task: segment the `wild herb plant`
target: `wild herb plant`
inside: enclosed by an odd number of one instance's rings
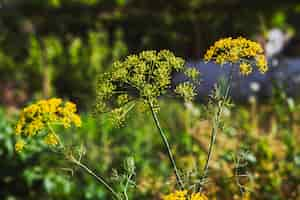
[[[56,98],[51,98],[53,99],[39,101],[36,103],[24,108],[20,115],[18,123],[16,124],[15,135],[19,138],[15,146],[15,150],[18,152],[22,151],[26,146],[30,144],[31,140],[35,138],[43,139],[45,144],[46,144],[53,150],[63,155],[67,159],[74,164],[84,170],[93,177],[104,186],[107,190],[111,192],[116,199],[120,199],[119,195],[101,176],[97,175],[90,169],[80,161],[84,153],[83,148],[73,150],[75,149],[73,147],[65,146],[65,143],[60,135],[54,130],[58,126],[62,126],[65,128],[69,128],[74,125],[80,128],[81,124],[80,116],[76,113],[77,109],[75,104],[71,102],[64,102],[60,99]]]
[[[202,189],[202,183],[207,176],[209,165],[213,150],[213,146],[215,143],[216,137],[221,124],[222,118],[223,113],[225,108],[230,108],[232,105],[230,101],[230,90],[231,84],[233,77],[235,71],[239,71],[240,75],[246,76],[250,74],[254,71],[256,67],[260,73],[264,74],[268,69],[267,62],[265,57],[263,53],[263,48],[257,43],[246,39],[241,37],[237,38],[225,38],[215,42],[207,51],[203,59],[207,62],[214,62],[222,67],[226,64],[227,65],[223,67],[230,67],[228,77],[222,77],[219,82],[215,87],[213,92],[211,96],[210,106],[212,107],[212,125],[211,138],[209,148],[205,165],[203,170],[201,179],[198,188],[200,192]]]
[[[205,56],[205,61],[213,61],[222,66],[229,63],[230,71],[229,77],[223,79],[216,86],[211,98],[210,106],[212,107],[212,128],[210,144],[205,165],[196,191],[189,191],[189,186],[184,183],[175,161],[169,142],[160,124],[158,114],[160,110],[159,99],[164,96],[177,95],[181,97],[186,101],[191,101],[196,96],[195,85],[198,79],[199,73],[196,69],[190,68],[186,69],[184,59],[175,56],[172,52],[166,50],[158,51],[144,51],[136,55],[129,56],[123,61],[118,61],[113,64],[111,71],[99,76],[97,85],[96,98],[95,113],[105,115],[115,123],[121,126],[125,121],[128,112],[134,109],[138,112],[149,110],[160,135],[164,145],[174,172],[179,190],[163,197],[163,200],[189,199],[190,200],[206,200],[207,198],[202,192],[203,184],[203,180],[207,178],[208,169],[214,145],[224,109],[231,105],[229,96],[230,90],[230,84],[235,70],[238,69],[242,75],[249,75],[254,69],[254,65],[262,73],[267,72],[267,66],[263,51],[259,44],[243,38],[231,39],[233,38],[227,38],[216,42],[207,52]],[[132,159],[127,160],[125,167],[125,174],[120,175],[116,172],[114,178],[120,183],[121,193],[115,189],[102,177],[98,175],[82,162],[82,158],[84,155],[84,148],[76,148],[66,145],[62,138],[56,131],[57,126],[62,126],[69,129],[72,125],[81,126],[81,120],[78,114],[76,114],[76,105],[70,102],[64,102],[60,99],[49,99],[40,101],[25,108],[22,112],[16,127],[16,134],[20,139],[15,146],[16,151],[21,151],[29,144],[32,138],[43,138],[45,143],[54,150],[62,154],[71,162],[82,169],[93,177],[109,191],[114,198],[120,200],[129,199],[127,192],[130,185],[134,185],[133,176],[135,176],[134,163]],[[188,81],[182,82],[173,87],[172,84],[172,74],[178,72],[182,72],[191,79]]]
[[[158,102],[158,98],[168,93],[171,86],[171,75],[175,72],[183,72],[193,80],[196,80],[199,73],[193,69],[184,70],[184,60],[176,56],[169,51],[164,50],[159,52],[153,51],[145,51],[137,55],[128,56],[124,62],[115,62],[112,71],[100,77],[98,83],[97,88],[96,111],[101,114],[105,113],[109,113],[111,119],[119,124],[124,120],[126,113],[132,109],[136,103],[149,107],[156,125],[158,129],[168,153],[171,162],[180,188],[184,187],[166,136],[163,131],[158,120],[157,114],[159,107]],[[80,161],[84,152],[79,151],[78,158],[74,155],[74,151],[67,147],[65,147],[63,142],[52,126],[59,125],[69,128],[73,122],[77,127],[81,125],[80,119],[76,113],[76,105],[70,102],[64,102],[60,99],[51,99],[49,100],[43,100],[29,106],[24,109],[16,126],[16,133],[18,137],[29,138],[36,136],[44,137],[44,142],[52,147],[57,147],[70,161],[84,170],[102,184],[117,199],[128,199],[127,194],[127,188],[133,173],[127,178],[123,193],[120,195],[101,177],[97,175]],[[195,86],[189,82],[184,82],[176,86],[173,93],[183,97],[187,101],[191,100],[196,95],[195,91]],[[24,139],[20,139],[15,146],[16,151],[22,151],[26,144]]]
[[[129,56],[122,62],[118,61],[113,64],[112,71],[104,74],[99,79],[97,87],[96,112],[101,114],[105,113],[109,114],[111,119],[115,122],[119,124],[123,122],[126,116],[126,114],[138,104],[138,107],[143,107],[150,110],[153,118],[164,144],[175,173],[178,185],[182,189],[184,188],[184,184],[181,179],[179,171],[177,168],[169,143],[159,121],[157,114],[159,109],[158,98],[171,93],[176,94],[184,98],[184,100],[188,101],[192,100],[195,95],[196,97],[195,86],[190,82],[185,82],[178,84],[172,91],[171,88],[172,74],[175,72],[183,72],[194,81],[198,78],[199,72],[194,69],[190,69],[186,70],[184,66],[185,62],[182,58],[177,57],[171,52],[167,50],[163,50],[158,52],[154,51],[144,51],[136,55]]]

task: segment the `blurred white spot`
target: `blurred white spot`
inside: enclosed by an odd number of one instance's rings
[[[279,63],[278,59],[272,59],[271,63],[272,61],[272,66],[275,67],[279,65]]]
[[[229,117],[231,116],[231,113],[230,108],[229,110],[226,106],[223,111],[224,116]]]
[[[265,50],[267,57],[272,57],[281,52],[282,51],[286,40],[285,38],[285,34],[281,30],[277,28],[274,28],[269,31],[267,36],[268,40],[268,41],[265,46]]]
[[[250,86],[251,91],[256,92],[258,92],[260,89],[260,84],[257,82],[252,82],[251,81]]]
[[[295,106],[295,102],[294,102],[293,98],[289,97],[288,99],[287,97],[287,103],[289,107],[290,110],[294,110]]]
[[[192,102],[187,102],[184,104],[186,108],[192,115],[196,117],[199,116],[200,116],[200,111],[197,107],[196,108]]]
[[[256,103],[256,97],[254,95],[250,95],[252,96],[249,96],[248,101],[252,104]]]
[[[300,75],[293,77],[293,80],[295,83],[299,83],[300,81]]]

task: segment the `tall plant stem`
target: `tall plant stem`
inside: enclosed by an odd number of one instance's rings
[[[71,155],[71,160],[74,164],[78,166],[86,172],[93,177],[109,191],[117,200],[122,200],[122,199],[106,181],[101,176],[97,175],[90,169],[84,164],[80,162],[80,161],[76,159],[72,156]]]
[[[205,179],[207,175],[210,161],[212,156],[213,147],[215,143],[220,123],[221,114],[222,114],[224,107],[225,104],[229,97],[230,86],[233,76],[233,67],[232,67],[230,72],[228,81],[226,82],[225,91],[224,95],[220,102],[218,102],[218,106],[214,116],[213,119],[213,125],[211,133],[210,142],[207,157],[204,167],[202,176],[201,181]],[[199,187],[198,186],[200,193],[202,189],[202,187],[201,186],[202,182],[200,182]]]
[[[182,181],[177,168],[173,155],[171,151],[171,149],[166,136],[163,131],[160,125],[157,115],[154,110],[153,107],[153,105],[149,102],[150,109],[157,128],[159,132],[165,146],[168,154],[169,159],[173,167],[177,182],[181,190],[182,189],[183,191],[184,187],[183,181]]]
[[[216,137],[218,131],[220,120],[220,118],[223,108],[222,102],[218,107],[216,113],[216,114],[213,119],[213,126],[212,128],[210,142],[207,157],[203,171],[203,174],[201,180],[205,179],[207,175],[209,164],[212,155],[213,147],[215,143]],[[200,187],[200,192],[201,190],[201,185]]]

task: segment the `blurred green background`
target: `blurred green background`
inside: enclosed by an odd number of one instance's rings
[[[300,3],[296,1],[279,1],[197,0],[164,0],[158,1],[135,0],[0,0],[0,200],[110,199],[104,188],[98,185],[91,178],[75,168],[73,175],[69,170],[72,166],[44,149],[38,142],[28,151],[20,155],[14,153],[14,132],[13,127],[20,108],[37,99],[58,96],[78,103],[83,120],[83,127],[78,130],[66,131],[65,136],[76,143],[83,143],[87,150],[84,160],[100,174],[105,175],[113,184],[113,168],[121,172],[124,159],[130,156],[134,157],[137,169],[136,186],[130,190],[130,199],[159,199],[160,195],[169,191],[174,187],[174,178],[162,145],[150,116],[146,113],[133,113],[123,128],[115,128],[105,119],[95,119],[91,116],[97,75],[110,68],[112,62],[127,55],[147,49],[170,49],[177,55],[189,60],[197,60],[201,59],[207,47],[218,38],[228,36],[244,36],[250,38],[258,38],[274,27],[293,32],[293,38],[284,54],[290,57],[300,56]],[[205,192],[212,199],[241,199],[239,184],[245,185],[251,193],[251,199],[282,200],[300,200],[300,102],[287,96],[282,90],[274,89],[273,95],[262,104],[254,100],[237,105],[233,110],[227,112],[222,130],[218,137],[208,183],[205,188]],[[205,104],[185,105],[180,102],[162,99],[160,116],[163,126],[167,132],[177,161],[188,177],[193,175],[195,169],[202,169],[206,156],[211,126],[209,111]],[[248,176],[235,177],[237,172]]]

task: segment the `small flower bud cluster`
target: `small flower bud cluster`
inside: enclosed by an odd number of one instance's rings
[[[176,56],[171,52],[167,50],[158,51],[148,51],[144,51],[136,55],[130,55],[123,61],[118,61],[113,64],[111,72],[103,74],[98,80],[97,86],[96,113],[110,113],[112,118],[116,117],[116,122],[122,122],[126,114],[132,107],[132,105],[138,102],[143,104],[147,104],[151,103],[153,107],[158,108],[158,98],[171,90],[171,85],[172,73],[177,72],[182,72],[192,80],[196,80],[199,74],[198,70],[191,68],[185,68],[185,61],[181,58]],[[178,84],[178,85],[173,92],[187,100],[191,100],[196,95],[195,88],[191,83],[186,82]]]

